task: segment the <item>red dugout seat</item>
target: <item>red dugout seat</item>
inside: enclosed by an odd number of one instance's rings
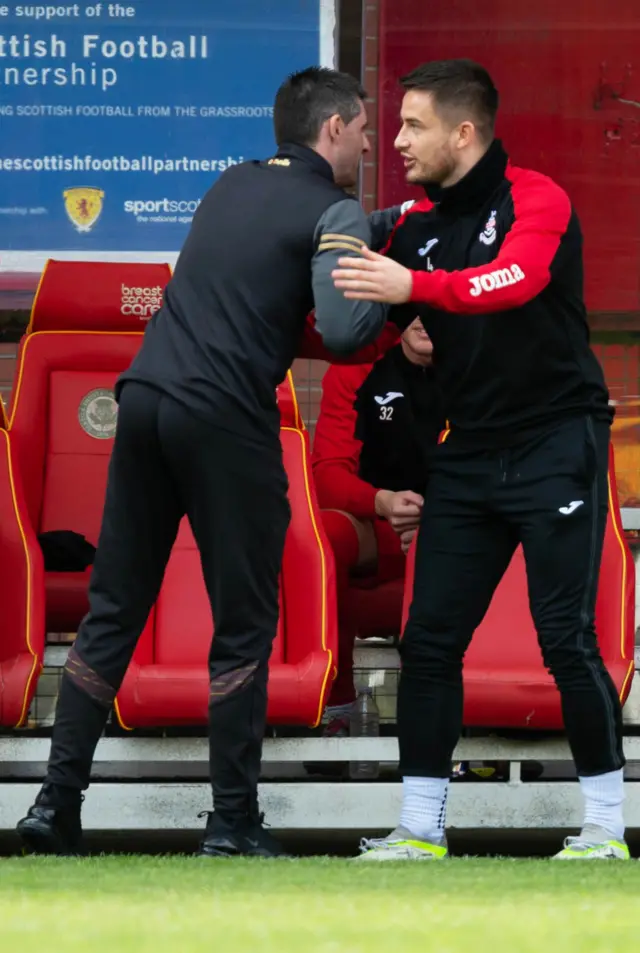
[[[563,723],[559,693],[551,676],[544,666],[529,608],[525,565],[522,548],[518,548],[495,594],[485,618],[476,631],[464,663],[464,685],[465,689],[464,726],[530,729],[563,729]],[[611,447],[609,473],[609,512],[604,543],[596,607],[596,629],[601,653],[623,704],[628,696],[634,672],[635,568],[632,556],[623,534],[615,479],[614,456]],[[409,554],[403,616],[403,629],[407,619],[413,586],[415,551],[414,545]]]
[[[324,536],[310,473],[307,431],[285,426],[281,431],[284,461],[288,477],[292,517],[286,540],[280,586],[280,620],[269,668],[268,719],[271,724],[317,725],[321,717],[332,676],[337,642],[334,566],[332,553]],[[213,625],[196,546],[187,524],[183,523],[167,569],[161,592],[137,647],[115,704],[120,723],[124,728],[206,724],[208,715],[209,681],[207,662]]]
[[[26,510],[13,445],[8,431],[4,407],[0,401],[0,604],[2,608],[2,626],[0,630],[0,726],[19,727],[25,723],[39,674],[42,668],[44,651],[44,575],[42,554],[35,535],[24,516]]]
[[[26,511],[24,518],[34,536],[54,530],[71,530],[86,537],[94,546],[97,542],[104,500],[108,464],[118,415],[112,389],[119,374],[128,367],[140,345],[146,322],[159,306],[171,273],[168,265],[48,261],[33,306],[30,323],[21,344],[10,415],[10,436],[17,455]],[[46,572],[46,627],[48,631],[74,631],[87,610],[87,589],[90,572]]]

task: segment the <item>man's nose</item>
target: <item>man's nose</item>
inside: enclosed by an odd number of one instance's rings
[[[395,139],[394,144],[394,148],[399,151],[404,151],[408,147],[408,143],[406,135],[402,127]]]

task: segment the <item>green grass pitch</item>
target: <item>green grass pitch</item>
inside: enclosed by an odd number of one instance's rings
[[[338,859],[212,861],[188,857],[109,856],[78,860],[28,857],[0,860],[0,948],[7,953],[170,953],[239,953],[262,951],[277,953],[458,953],[575,953],[634,953],[640,933],[640,865],[636,862],[555,863],[540,860],[458,859],[413,864],[357,865]]]

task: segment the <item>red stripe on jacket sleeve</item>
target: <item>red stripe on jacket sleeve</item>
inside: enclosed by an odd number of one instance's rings
[[[296,356],[300,358],[325,361],[332,364],[344,364],[355,365],[372,363],[397,344],[402,333],[396,325],[390,322],[387,323],[376,340],[360,349],[355,353],[347,355],[339,355],[329,350],[324,344],[321,336],[315,327],[315,312],[311,312],[307,317],[303,333]]]
[[[392,230],[385,246],[378,252],[383,255],[387,253],[390,249],[396,232],[402,225],[410,214],[417,212],[427,212],[433,208],[433,203],[427,198],[417,201],[404,212],[401,215]]]
[[[571,205],[567,194],[549,178],[538,173],[509,168],[506,175],[512,182],[511,192],[514,208],[515,220],[504,240],[496,258],[487,265],[451,272],[436,270],[432,272],[413,272],[413,283],[411,301],[426,303],[442,310],[458,313],[480,314],[521,307],[541,293],[550,281],[550,269],[571,218]]]
[[[328,369],[323,379],[323,387],[320,411],[315,431],[312,456],[312,466],[318,502],[321,508],[341,510],[361,519],[375,519],[375,497],[378,490],[358,476],[359,462],[362,443],[354,437],[357,415],[353,405],[357,390],[369,374],[372,366],[340,367],[336,365]]]

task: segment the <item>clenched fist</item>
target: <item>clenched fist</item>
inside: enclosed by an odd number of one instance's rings
[[[409,530],[415,530],[419,524],[424,500],[422,496],[410,490],[401,491],[379,490],[375,499],[375,506],[377,515],[388,520],[394,530],[400,534]]]

